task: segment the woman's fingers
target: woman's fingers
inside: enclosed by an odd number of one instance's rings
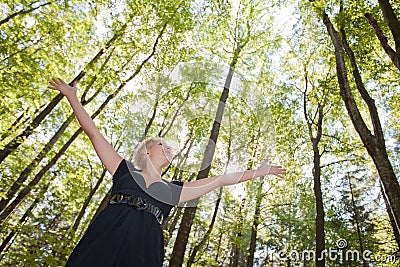
[[[55,90],[59,90],[58,86],[59,88],[59,85],[54,81],[50,81],[49,83],[51,84],[47,87],[50,89]]]
[[[49,84],[48,88],[54,90],[59,90],[59,87],[58,89],[57,85],[51,83],[50,82],[51,86]]]
[[[284,178],[285,173],[286,175],[286,170],[280,166],[274,166],[271,172],[271,174],[273,174],[278,177],[280,178]]]
[[[60,85],[66,85],[65,81],[64,81],[60,78],[55,78],[58,82]]]
[[[51,86],[48,86],[49,89],[61,91],[59,90],[62,89],[63,86],[68,85],[60,78],[52,78],[49,82]]]

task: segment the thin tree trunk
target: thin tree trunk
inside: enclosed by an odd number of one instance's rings
[[[222,230],[219,235],[218,241],[217,244],[216,254],[215,258],[215,262],[218,263],[219,254],[222,242],[223,232]]]
[[[382,30],[379,26],[377,21],[375,19],[370,13],[366,13],[364,16],[366,17],[368,21],[375,33],[376,37],[378,37],[379,42],[380,42],[383,49],[389,57],[393,64],[400,70],[400,59],[397,57],[396,52],[389,44],[388,40]]]
[[[373,135],[367,126],[362,117],[352,94],[348,79],[344,57],[343,46],[338,33],[334,28],[327,14],[323,14],[323,19],[335,48],[335,55],[338,81],[340,89],[340,93],[354,126],[369,154],[373,160],[378,172],[383,185],[384,192],[387,196],[388,202],[387,211],[393,215],[392,229],[396,229],[399,233],[400,211],[400,186],[395,174],[392,166],[387,154],[385,142],[380,140],[379,133],[381,129],[374,129],[375,135]],[[370,109],[370,113],[372,121],[379,119],[379,115]],[[397,244],[400,248],[400,236],[395,236]],[[369,106],[372,99],[367,100],[363,97]]]
[[[185,142],[185,143],[182,149],[176,154],[172,160],[174,160],[175,157],[179,157],[181,154],[186,148],[189,142],[189,146],[183,157],[180,158],[176,165],[177,165],[175,169],[174,168],[174,173],[173,175],[174,179],[177,177],[179,172],[179,180],[181,180],[183,170],[180,168],[185,164],[186,164],[188,156],[193,146],[195,140],[194,136],[192,132],[191,131],[188,135],[189,137]],[[167,173],[170,168],[171,168],[171,164],[163,171],[162,176],[166,173]],[[189,178],[191,179],[195,178],[193,177]]]
[[[0,141],[4,140],[5,138],[9,136],[8,133],[16,130],[17,126],[21,124],[20,122],[23,118],[25,114],[26,112],[27,114],[27,110],[23,110],[25,111],[17,118],[15,120],[10,126],[10,127],[1,134]]]
[[[159,100],[157,99],[153,107],[153,112],[151,117],[145,128],[144,132],[140,140],[138,141],[143,141],[146,137],[147,136],[151,126],[152,125],[154,120],[156,116],[157,108],[159,104]]]
[[[400,32],[398,31],[398,27],[399,22],[396,17],[389,3],[381,5],[381,2],[387,2],[379,0],[380,5],[386,21],[392,32],[392,34],[395,40],[395,50],[389,45],[388,40],[375,19],[369,12],[364,15],[368,21],[375,33],[382,47],[391,60],[395,67],[397,67],[400,71]]]
[[[188,138],[184,146],[181,151],[183,151],[188,143],[189,141],[190,143],[188,149],[183,157],[181,161],[178,162],[173,175],[172,180],[181,180],[184,170],[180,167],[186,162],[186,158],[187,159],[193,144],[195,140],[194,138]],[[174,219],[170,225],[168,227],[168,233],[169,233],[168,237],[164,237],[165,239],[165,244],[169,243],[169,240],[172,235],[172,234],[175,229],[177,224],[183,210],[183,208],[181,207],[177,207],[177,214],[173,217]],[[189,182],[195,178],[195,174],[193,172],[192,174],[189,178]],[[163,174],[166,172],[164,170]],[[191,136],[190,133],[189,136]],[[165,227],[167,227],[166,224]]]
[[[89,194],[85,200],[85,201],[76,219],[75,220],[74,224],[71,229],[74,233],[77,230],[85,212],[91,200],[99,187],[103,181],[107,171],[104,167],[103,170],[94,187],[91,189]]]
[[[188,138],[182,150],[180,151],[183,151],[188,143],[189,141],[190,143],[188,149],[183,157],[181,161],[178,162],[173,175],[172,180],[181,180],[184,171],[185,170],[181,169],[182,164],[184,164],[186,160],[187,159],[193,144],[195,140],[194,138]],[[169,239],[172,235],[172,234],[175,229],[179,219],[184,208],[180,207],[176,207],[177,209],[175,216],[173,216],[174,220],[172,222],[168,227],[168,233],[169,233],[168,238],[165,237],[165,244],[169,243]],[[193,180],[195,178],[195,174],[194,173],[189,177],[189,181]],[[164,228],[165,228],[168,226],[166,224]],[[169,218],[167,218],[166,222],[167,222]],[[189,136],[191,136],[190,133]],[[164,171],[163,174],[165,173]]]
[[[219,206],[221,201],[222,191],[223,190],[222,186],[219,190],[218,198],[216,203],[211,221],[207,231],[201,241],[194,247],[190,256],[188,260],[187,265],[189,267],[195,262],[195,259],[197,254],[204,246],[209,239],[211,235],[213,228],[218,212]]]
[[[323,200],[321,186],[321,164],[320,166],[321,155],[318,146],[319,142],[322,132],[322,108],[319,109],[318,133],[316,138],[311,137],[313,149],[314,156],[313,157],[313,161],[314,191],[316,202],[316,217],[315,221],[316,229],[316,266],[321,267],[325,266],[325,258],[322,254],[325,249],[325,243],[324,222],[325,214],[323,204]]]
[[[264,180],[262,178],[257,189],[257,192],[255,209],[253,217],[253,221],[251,231],[250,237],[251,237],[248,255],[247,258],[247,267],[252,267],[254,264],[254,255],[256,248],[257,239],[258,227],[260,219],[261,208],[261,204],[263,197],[263,193],[262,189],[263,189]]]
[[[211,221],[207,231],[202,240],[195,246],[194,247],[189,257],[187,264],[187,266],[191,266],[195,261],[196,256],[199,251],[203,249],[204,245],[208,242],[215,223],[218,212],[223,190],[222,186],[221,188],[219,188],[218,198],[216,203]],[[230,126],[229,129],[229,134],[230,132],[227,150],[227,160],[225,166],[225,173],[231,161],[231,154],[232,130]],[[231,118],[229,115],[229,125],[231,125]],[[188,94],[185,100],[186,101],[188,100],[189,94]],[[189,92],[192,90],[192,86],[193,84],[192,82],[190,91]]]
[[[182,213],[183,209],[183,207],[176,207],[176,212],[171,223],[168,226],[168,230],[167,228],[168,234],[168,238],[165,239],[165,244],[168,244],[170,239],[170,238],[175,230],[176,226],[177,225]]]
[[[223,91],[220,97],[220,101],[218,107],[208,143],[206,149],[201,165],[201,169],[197,175],[197,179],[202,179],[208,176],[215,150],[215,145],[217,141],[219,133],[220,125],[223,116],[225,104],[229,94],[229,90],[233,75],[233,71],[239,57],[241,47],[239,43],[237,43],[233,58],[230,64],[230,68],[225,83]],[[192,207],[188,207],[185,209],[178,233],[174,246],[169,265],[171,267],[178,267],[182,266],[185,252],[188,241],[190,231],[197,208],[196,206]]]
[[[38,9],[47,5],[51,4],[51,2],[46,2],[36,7],[32,7],[29,9],[25,10],[23,9],[19,11],[8,16],[0,21],[0,26],[6,23],[12,19],[17,16],[26,14],[34,11]],[[29,6],[31,6],[35,3],[33,3]]]
[[[247,256],[246,266],[250,267],[253,266],[254,260],[254,254],[256,249],[257,237],[258,228],[261,209],[261,204],[263,196],[263,192],[262,192],[264,181],[262,176],[261,181],[257,188],[257,192],[256,199],[255,208],[253,216],[252,225],[250,236],[250,241],[249,250]],[[257,154],[257,145],[255,141],[255,134],[252,134],[249,144],[250,145],[252,152],[253,150],[251,159],[256,158]],[[254,160],[249,160],[247,165],[249,169],[253,169],[254,165]],[[260,134],[258,131],[258,135]]]
[[[322,136],[323,130],[323,119],[324,115],[323,110],[325,105],[318,103],[317,109],[317,113],[318,117],[314,116],[310,116],[309,112],[307,109],[307,94],[309,81],[308,80],[308,74],[305,68],[305,90],[303,94],[303,110],[307,125],[309,137],[312,144],[313,154],[313,174],[314,190],[316,213],[315,223],[316,229],[315,237],[316,245],[315,256],[316,254],[316,266],[321,267],[325,266],[325,259],[323,252],[325,249],[325,241],[324,224],[325,214],[323,204],[323,199],[321,185],[321,154],[319,148],[319,144]],[[316,128],[316,133],[314,137],[314,133],[313,126],[317,127]],[[317,118],[317,121],[314,120]]]
[[[36,197],[34,201],[18,221],[18,224],[16,225],[20,225],[23,226],[28,217],[31,216],[32,211],[37,205],[41,200],[40,197]],[[4,255],[3,252],[4,251],[6,247],[11,241],[17,233],[17,230],[13,229],[7,236],[3,241],[1,245],[0,246],[0,255]],[[46,189],[47,191],[47,187],[48,187],[47,185]],[[1,257],[0,260],[1,262]]]
[[[104,208],[106,208],[111,197],[112,189],[109,189],[109,190],[104,197],[100,203],[100,204],[92,218],[89,224],[90,226],[93,222]]]
[[[161,131],[160,129],[159,136],[161,137],[165,137],[165,135],[169,132],[173,125],[180,111],[189,98],[191,92],[194,87],[194,82],[192,82],[188,91],[185,98],[176,110],[173,117],[170,122],[168,127],[167,127],[165,131],[162,130],[166,128],[163,128]]]
[[[103,166],[103,170],[94,187],[90,190],[89,194],[86,198],[83,205],[82,206],[79,213],[76,218],[74,223],[67,233],[69,237],[65,239],[62,243],[62,247],[64,247],[63,251],[66,251],[66,247],[69,246],[69,242],[75,234],[88,207],[88,206],[94,195],[103,181],[105,176],[107,172],[107,171]],[[103,202],[106,197],[107,198],[107,194],[103,200]],[[54,252],[55,254],[58,252]],[[108,202],[109,198],[107,201]]]
[[[354,214],[354,219],[356,227],[357,235],[359,243],[360,250],[360,254],[363,255],[364,255],[364,249],[363,242],[361,234],[360,225],[359,218],[360,220],[358,213],[354,195],[353,188],[350,176],[348,176],[348,180],[350,191],[351,197],[351,201],[352,207]],[[364,267],[367,267],[367,265],[363,257],[362,259],[362,263]]]
[[[9,134],[18,130],[17,129],[26,123],[29,119],[30,118],[25,118],[23,121],[24,116],[28,113],[29,109],[29,108],[25,110],[24,110],[19,117],[15,119],[15,121],[11,124],[7,130],[6,130],[1,134],[0,141],[2,141],[12,134]],[[35,110],[32,114],[36,114],[38,111],[39,110]],[[42,105],[39,109],[43,108],[44,105]]]
[[[389,202],[388,201],[387,196],[384,192],[384,188],[383,187],[381,179],[379,182],[380,188],[382,195],[382,197],[387,208],[389,206]],[[391,224],[395,224],[395,220],[392,213],[389,213],[389,220]],[[397,228],[393,228],[394,236],[399,236],[400,234],[400,233]]]
[[[383,14],[385,20],[391,32],[394,39],[396,49],[396,53],[398,60],[400,57],[400,22],[396,16],[392,7],[389,1],[390,0],[378,0],[379,5]]]
[[[47,190],[51,184],[51,180],[44,185],[46,186],[43,186],[38,194],[35,198],[35,199],[29,207],[18,221],[17,226],[9,233],[0,246],[0,262],[4,254],[4,250],[5,252],[6,247],[10,247],[12,245],[10,243],[15,236],[19,232],[18,227],[19,226],[23,226],[26,221],[29,217],[30,216],[32,216],[32,212],[40,202],[42,199],[43,195]]]
[[[241,242],[242,237],[243,219],[244,221],[243,215],[243,211],[246,200],[246,198],[244,197],[240,206],[239,212],[239,216],[237,226],[237,230],[235,234],[236,242]],[[237,267],[239,266],[240,248],[235,242],[233,242],[231,248],[231,254],[229,266],[232,267]]]

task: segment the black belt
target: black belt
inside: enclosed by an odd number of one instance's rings
[[[137,209],[137,210],[141,210],[146,211],[153,214],[156,218],[159,223],[162,224],[163,218],[163,214],[161,210],[156,206],[150,203],[149,203],[144,199],[138,196],[124,195],[126,194],[117,193],[111,197],[109,203],[112,204],[125,203]]]

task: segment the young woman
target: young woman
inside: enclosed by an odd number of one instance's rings
[[[77,98],[77,88],[76,83],[71,87],[61,79],[53,78],[50,82],[49,88],[61,92],[68,100],[81,126],[91,141],[98,156],[105,167],[113,177],[113,185],[112,194],[109,204],[97,217],[88,229],[68,259],[66,266],[86,267],[117,266],[162,266],[164,255],[164,245],[161,225],[163,218],[167,217],[172,207],[180,203],[197,198],[219,187],[234,184],[267,175],[274,175],[282,178],[286,172],[281,166],[269,165],[266,160],[256,169],[210,177],[192,182],[166,181],[161,178],[162,169],[170,164],[172,157],[171,148],[161,138],[151,138],[138,145],[135,152],[133,163],[122,158],[98,130],[94,123]]]

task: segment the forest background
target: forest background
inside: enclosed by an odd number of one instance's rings
[[[0,4],[0,225],[0,266],[62,266],[91,221],[108,201],[112,179],[102,166],[88,139],[82,132],[67,102],[60,94],[46,88],[51,77],[60,77],[69,82],[78,81],[80,99],[102,132],[124,158],[130,159],[136,144],[145,138],[159,136],[172,143],[178,155],[163,176],[167,179],[187,181],[221,173],[254,168],[268,155],[271,162],[283,165],[289,171],[284,180],[268,176],[212,192],[199,200],[199,204],[175,207],[163,225],[166,248],[165,266],[398,266],[400,239],[400,189],[398,179],[400,168],[400,93],[400,3],[396,1],[358,1],[354,0],[326,1],[203,0],[105,1],[16,1],[8,0]],[[325,250],[325,257],[315,260]]]

